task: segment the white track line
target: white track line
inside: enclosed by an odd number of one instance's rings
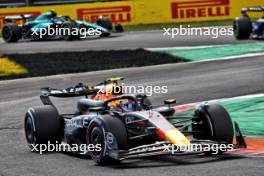
[[[156,52],[161,51],[161,52],[167,50],[184,50],[201,49],[210,48],[222,46],[230,46],[230,44],[227,44],[223,45],[210,45],[198,46],[194,46],[188,47],[190,46],[178,47],[173,47],[155,48],[145,48],[145,50],[152,51]],[[264,56],[264,52],[260,52],[256,53],[251,53],[238,55],[223,57],[210,59],[195,61],[191,61],[194,62],[204,62],[220,60],[228,60],[241,58],[254,57],[260,56]]]
[[[221,46],[228,46],[228,44],[224,45],[211,45],[195,46],[191,46],[175,47],[171,47],[155,48],[145,48],[145,50],[152,51],[157,51],[172,50],[183,50],[183,49],[185,50],[198,49],[211,48]]]
[[[264,93],[259,93],[261,94],[252,94],[240,96],[235,97],[227,98],[214,99],[206,101],[198,102],[190,103],[176,106],[174,107],[189,106],[187,105],[199,104],[207,102],[209,103],[213,103],[221,101],[224,102],[233,100],[244,99],[253,98],[264,97]]]
[[[264,56],[264,52],[260,52],[262,53],[254,53],[239,55],[235,56],[231,56],[219,58],[210,59],[198,61],[192,61],[195,62],[205,62],[209,61],[222,60],[228,60],[242,58],[255,57],[260,56]]]

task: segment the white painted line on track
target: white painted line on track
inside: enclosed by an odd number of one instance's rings
[[[241,58],[254,57],[260,56],[264,56],[264,52],[260,52],[262,53],[252,53],[240,55],[235,56],[231,56],[219,58],[209,59],[208,60],[194,61],[195,62],[204,62],[208,61],[223,60],[228,60]]]
[[[189,46],[177,47],[173,47],[155,48],[145,48],[145,50],[150,51],[155,51],[153,52],[160,51],[179,50],[184,50],[201,49],[211,48],[225,46],[230,46],[230,44],[226,44],[224,45],[212,45],[194,46]],[[229,60],[242,58],[264,56],[264,52],[259,52],[255,53],[250,53],[238,55],[229,56],[216,58],[210,59],[201,60],[197,61],[190,61],[193,62],[205,62],[221,60]]]
[[[252,94],[240,96],[227,98],[214,99],[206,101],[198,102],[191,103],[179,105],[174,107],[176,107],[187,106],[195,104],[199,104],[207,102],[210,103],[218,102],[220,101],[224,102],[233,100],[244,99],[253,98],[264,97],[264,93],[259,93],[261,94]]]
[[[228,44],[224,45],[209,45],[195,46],[191,46],[175,47],[171,47],[155,48],[145,48],[145,50],[152,51],[157,51],[172,50],[184,50],[182,49],[187,50],[198,49],[211,48],[221,46],[228,46]]]

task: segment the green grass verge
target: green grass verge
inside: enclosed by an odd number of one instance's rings
[[[227,57],[234,56],[238,56],[248,54],[264,53],[264,44],[260,42],[259,43],[239,44],[232,44],[215,46],[211,47],[199,48],[192,48],[192,47],[184,49],[174,48],[156,48],[151,51],[153,51],[161,53],[165,53],[171,55],[171,56],[180,57],[187,61],[193,61],[214,60],[219,60]]]
[[[178,27],[181,25],[185,26],[189,25],[192,27],[200,27],[217,26],[228,26],[233,24],[233,20],[222,20],[218,21],[214,21],[198,22],[188,22],[174,23],[168,23],[150,24],[146,24],[132,25],[128,25],[124,26],[125,31],[136,31],[153,30],[160,30],[163,28]]]
[[[247,136],[256,137],[264,137],[264,96],[259,96],[261,97],[240,98],[240,99],[224,101],[219,101],[218,103],[225,107],[229,113],[233,121],[236,121],[239,125],[243,134]],[[177,114],[176,116],[191,116],[194,114],[194,110],[187,110],[189,111],[182,112]]]

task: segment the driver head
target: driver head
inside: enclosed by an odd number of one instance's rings
[[[57,14],[54,9],[51,9],[50,11],[51,15],[53,18],[57,16]]]

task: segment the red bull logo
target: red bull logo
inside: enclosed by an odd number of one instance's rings
[[[195,18],[212,17],[230,16],[230,0],[202,0],[190,1],[186,0],[184,1],[175,2],[171,3],[172,14],[172,18],[175,19]]]
[[[98,17],[102,16],[107,17],[111,19],[113,23],[122,23],[131,22],[132,18],[131,11],[131,6],[127,5],[125,6],[115,6],[107,7],[93,8],[77,9],[77,15],[79,20],[89,21],[90,22],[94,23],[97,21]]]

